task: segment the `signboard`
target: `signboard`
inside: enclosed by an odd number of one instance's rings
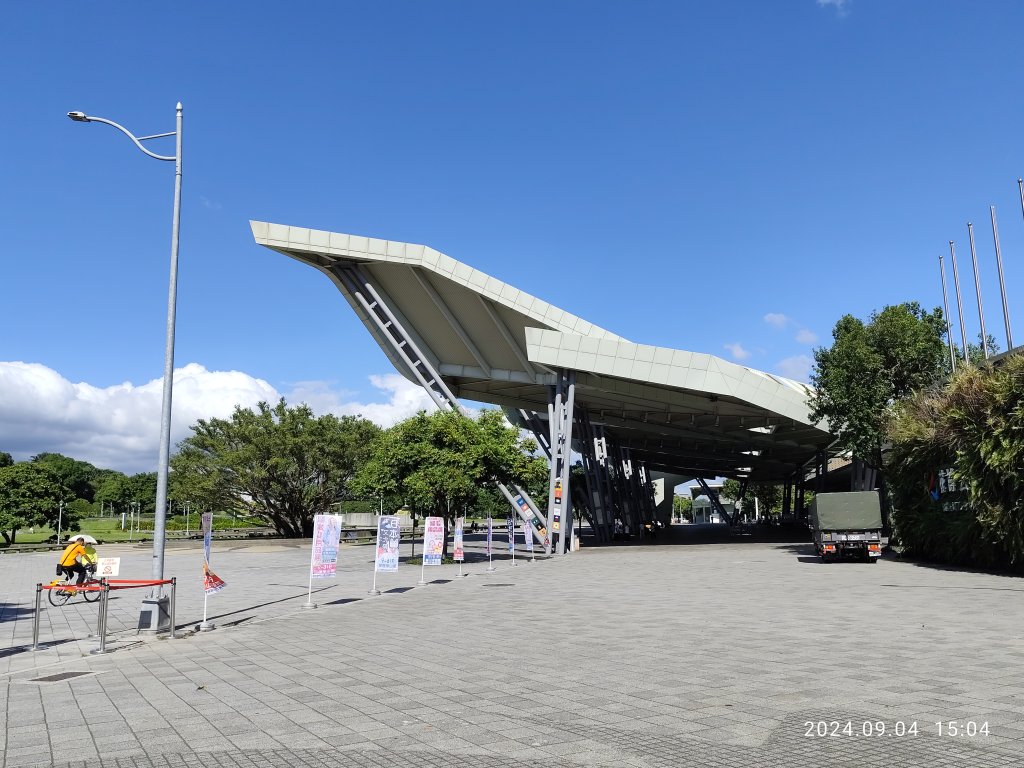
[[[508,516],[507,521],[508,543],[508,549],[510,552],[514,552],[515,546],[515,520],[512,516]]]
[[[532,553],[534,550],[534,538],[528,524],[524,520],[523,527],[524,535],[526,547],[526,551]]]
[[[491,555],[493,550],[492,549],[492,543],[493,531],[492,518],[488,517],[487,531],[486,542],[486,554]]]
[[[98,558],[97,565],[96,578],[112,578],[118,576],[119,572],[119,568],[120,558],[116,557],[110,557],[106,558]]]
[[[217,593],[226,586],[225,582],[210,570],[208,565],[204,565],[204,591],[207,595]]]
[[[312,543],[310,574],[312,578],[335,578],[339,550],[341,529],[339,516],[319,514],[314,516],[314,527]]]
[[[380,516],[378,523],[375,563],[375,572],[393,572],[398,570],[399,559],[400,529],[400,522],[398,516]]]
[[[201,517],[201,522],[204,539],[204,555],[206,563],[209,564],[210,560],[210,552],[212,537],[212,513],[203,513]]]
[[[458,518],[455,524],[453,550],[453,559],[457,562],[464,562],[464,553],[463,534],[464,518]]]
[[[441,565],[445,535],[444,520],[440,517],[427,517],[425,520],[423,565],[432,566]]]
[[[553,532],[559,532],[560,530],[562,491],[562,484],[560,480],[555,482],[554,491],[554,503],[552,521],[552,528]]]

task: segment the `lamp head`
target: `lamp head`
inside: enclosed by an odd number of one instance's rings
[[[79,122],[89,122],[90,120],[88,116],[84,112],[78,111],[73,111],[66,114],[71,120]]]

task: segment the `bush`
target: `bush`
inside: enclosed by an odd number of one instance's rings
[[[898,406],[887,430],[893,446],[887,461],[887,476],[894,504],[892,518],[895,534],[907,554],[945,563],[1024,571],[1024,355],[1011,355],[997,368],[962,367],[946,386],[918,393]],[[937,483],[940,496],[935,500],[929,490]]]

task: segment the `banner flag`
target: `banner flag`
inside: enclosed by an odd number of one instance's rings
[[[400,522],[398,516],[380,516],[378,524],[375,564],[375,572],[393,572],[398,570],[399,559],[400,529]]]
[[[329,515],[319,514],[314,516],[314,526],[312,543],[310,572],[311,578],[335,578],[339,551],[341,530],[340,518],[336,515]]]
[[[204,540],[204,555],[207,566],[210,561],[210,552],[212,537],[212,513],[202,513],[201,520],[202,529]]]
[[[453,552],[453,559],[457,562],[464,562],[463,528],[464,524],[464,518],[458,518],[455,522]]]
[[[492,545],[493,529],[492,518],[488,516],[488,522],[486,542],[486,554],[491,556],[492,552]]]
[[[210,570],[208,565],[204,564],[204,591],[207,595],[217,593],[227,585],[224,581]]]
[[[515,548],[515,519],[510,515],[507,519],[508,545],[508,551],[513,552]]]
[[[528,524],[524,520],[523,529],[526,547],[526,551],[532,553],[534,550],[534,538],[531,530]]]
[[[445,534],[444,519],[440,517],[426,517],[425,523],[423,547],[423,564],[429,566],[441,565]]]

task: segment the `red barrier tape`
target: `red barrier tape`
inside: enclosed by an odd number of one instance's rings
[[[121,589],[126,589],[168,584],[172,584],[172,580],[145,580],[123,579],[108,579],[106,583],[111,591]],[[62,582],[55,584],[39,585],[43,589],[62,589],[80,591],[103,591],[105,586],[98,584],[78,584]],[[119,584],[124,586],[114,586]]]

